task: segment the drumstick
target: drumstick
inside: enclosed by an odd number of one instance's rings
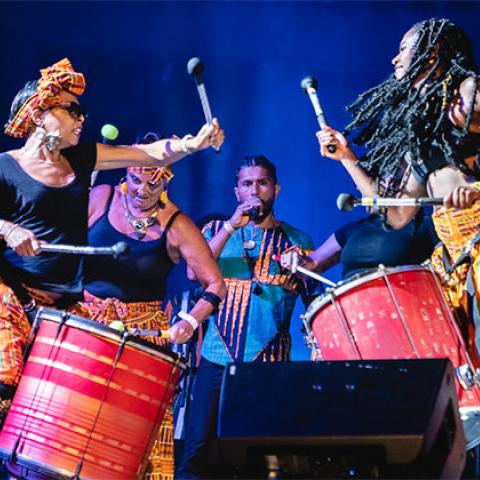
[[[194,77],[197,89],[200,99],[206,122],[212,126],[213,118],[211,111],[210,105],[204,83],[201,78],[201,73],[203,72],[204,66],[200,58],[194,57],[188,61],[187,65],[187,69],[188,73]],[[214,149],[217,153],[221,152],[219,147],[214,147]]]
[[[107,325],[111,328],[122,332],[126,330],[130,335],[137,336],[142,336],[159,337],[167,339],[170,339],[171,335],[170,330],[141,329],[139,328],[130,328],[125,326],[122,321],[118,320],[114,320]]]
[[[39,252],[50,253],[68,254],[85,255],[110,255],[117,257],[128,253],[130,247],[124,242],[119,242],[109,247],[100,247],[82,246],[63,244],[50,244],[46,243],[40,244]]]
[[[424,206],[431,205],[429,206],[443,205],[444,198],[440,197],[428,198],[430,197],[412,198],[383,198],[363,197],[359,199],[348,193],[342,193],[337,198],[337,208],[343,211],[349,211],[358,206],[365,206],[370,207],[374,206],[383,207],[408,206]]]
[[[301,88],[306,92],[309,97],[315,112],[319,126],[323,130],[327,124],[316,90],[317,86],[317,82],[315,78],[311,76],[306,76],[301,82]],[[336,146],[331,144],[327,146],[327,150],[331,153],[336,153]]]
[[[298,264],[298,256],[294,256],[294,261],[290,270],[293,274],[297,271],[301,273],[314,279],[315,280],[335,288],[337,284],[322,276],[303,267]],[[277,255],[273,255],[274,260],[280,263],[281,257]]]

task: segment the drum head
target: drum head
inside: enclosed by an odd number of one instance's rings
[[[44,308],[39,308],[32,330],[35,334],[42,321],[47,320],[73,327],[108,339],[120,344],[124,337],[125,333],[102,324],[67,312]],[[146,352],[163,359],[183,370],[187,369],[186,363],[181,356],[165,347],[159,346],[135,336],[129,334],[125,343],[136,349]]]

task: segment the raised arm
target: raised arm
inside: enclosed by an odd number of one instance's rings
[[[347,139],[339,132],[327,126],[316,134],[320,145],[320,151],[321,155],[327,158],[339,161],[350,175],[356,186],[363,196],[372,197],[378,197],[375,180],[366,173],[357,163],[357,158],[349,146]],[[328,151],[327,146],[332,144],[336,146],[336,151],[332,153]]]
[[[187,135],[181,139],[176,138],[163,139],[150,144],[129,146],[114,146],[102,144],[97,144],[97,160],[95,169],[100,170],[122,168],[135,165],[135,164],[146,165],[168,166],[178,161],[187,155],[207,148],[210,146],[219,147],[223,144],[224,138],[224,133],[219,124],[215,118],[212,125],[205,124],[195,136]]]
[[[226,292],[224,281],[216,262],[205,239],[196,225],[185,215],[181,215],[176,221],[168,236],[169,243],[178,249],[182,257],[186,262],[188,267],[193,273],[203,288],[204,292],[212,294],[210,298],[216,297],[221,301],[224,297]],[[193,335],[194,331],[193,327],[185,320],[181,320],[174,325],[171,330],[171,338],[174,343],[184,343]],[[213,304],[207,300],[207,296],[199,299],[189,313],[199,323],[206,319],[214,310]]]

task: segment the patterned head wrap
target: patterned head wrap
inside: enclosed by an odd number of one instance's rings
[[[164,179],[168,182],[172,179],[174,175],[172,171],[169,167],[143,166],[140,166],[138,167],[128,167],[127,170],[130,173],[151,175],[149,182],[152,183],[157,183]]]
[[[33,123],[32,114],[36,109],[47,109],[59,103],[59,95],[62,90],[67,91],[75,95],[82,95],[86,86],[84,75],[74,71],[70,62],[66,57],[64,59],[47,68],[41,70],[41,78],[39,79],[36,92],[26,100],[15,115],[6,125],[5,134],[18,138],[25,138]]]

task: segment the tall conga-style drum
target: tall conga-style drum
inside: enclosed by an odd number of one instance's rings
[[[307,332],[307,340],[315,349],[316,358],[324,360],[367,360],[449,358],[457,371],[456,385],[460,412],[467,440],[467,449],[480,444],[480,389],[477,369],[468,353],[460,331],[446,299],[436,274],[427,266],[410,266],[394,268],[387,268],[380,266],[377,270],[355,277],[313,301],[303,318]]]
[[[9,469],[16,475],[25,478],[133,479],[142,477],[147,467],[148,457],[167,406],[171,402],[185,365],[181,358],[165,349],[83,318],[54,310],[39,310],[33,329],[34,337],[22,377],[0,435],[0,455],[7,460]]]

